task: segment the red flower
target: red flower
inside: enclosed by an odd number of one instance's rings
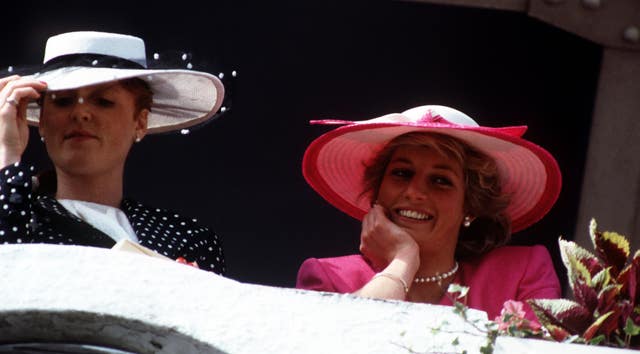
[[[188,262],[184,257],[179,257],[175,260],[179,263],[180,263],[195,267],[195,268],[199,268],[199,267],[196,261],[192,262]]]

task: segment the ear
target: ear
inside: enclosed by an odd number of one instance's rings
[[[135,137],[140,140],[145,136],[147,132],[148,118],[149,110],[147,109],[142,109],[138,114],[136,118],[135,125]]]

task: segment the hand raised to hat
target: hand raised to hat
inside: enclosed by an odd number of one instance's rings
[[[18,75],[0,78],[0,167],[4,167],[20,160],[22,154],[26,148],[28,141],[29,131],[26,116],[27,105],[29,100],[34,100],[40,97],[40,92],[46,90],[46,84],[37,80],[23,78]]]
[[[408,268],[413,268],[413,273],[417,270],[420,264],[419,253],[419,246],[407,231],[394,223],[386,216],[384,208],[381,205],[375,204],[363,219],[361,235],[360,252],[371,261],[374,269],[382,269],[386,267],[394,260],[399,260],[406,264]]]

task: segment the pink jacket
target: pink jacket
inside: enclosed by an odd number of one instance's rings
[[[524,301],[534,298],[559,298],[561,294],[560,284],[547,249],[542,246],[507,246],[498,248],[475,260],[460,263],[460,267],[453,282],[470,287],[466,302],[469,307],[485,311],[491,321],[499,315],[505,301],[510,300]],[[304,261],[298,272],[296,287],[302,289],[343,293],[355,292],[366,284],[376,272],[362,255],[349,255],[335,258],[310,258]],[[445,305],[452,305],[451,299],[444,295],[438,304]],[[529,306],[525,304],[528,319],[536,320],[536,318]]]

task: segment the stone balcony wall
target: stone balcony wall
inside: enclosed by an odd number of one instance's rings
[[[0,245],[0,353],[9,353],[22,346],[58,347],[68,343],[90,345],[101,349],[92,351],[90,347],[76,353],[294,353],[365,353],[369,354],[420,353],[477,353],[486,340],[485,335],[470,323],[454,313],[451,307],[361,298],[349,295],[306,291],[241,283],[179,263],[126,252],[77,246],[33,245]],[[612,349],[510,338],[499,338],[495,353],[610,353]],[[481,326],[486,320],[485,312],[469,311],[470,320]],[[28,353],[42,353],[34,349]]]

